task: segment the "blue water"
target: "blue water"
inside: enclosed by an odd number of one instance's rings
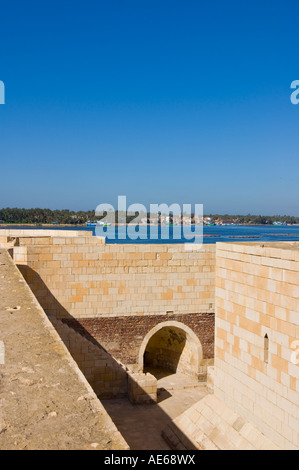
[[[281,227],[260,225],[262,226],[252,226],[234,225],[232,226],[218,226],[204,227],[204,235],[209,235],[213,237],[204,237],[204,243],[229,242],[235,241],[239,242],[244,241],[268,242],[273,241],[299,241],[299,226],[289,226]]]
[[[252,226],[235,225],[231,226],[203,226],[203,243],[207,244],[219,242],[229,242],[254,241],[258,242],[283,241],[299,241],[299,226],[276,227],[274,226]],[[182,233],[181,239],[176,239],[172,237],[172,232],[170,227],[170,240],[165,240],[160,236],[158,240],[139,240],[133,241],[129,239],[123,240],[106,240],[107,243],[183,243],[190,242],[190,237],[184,238]],[[124,234],[126,227],[119,227],[116,231],[116,238],[118,233]]]
[[[231,226],[204,226],[203,231],[203,243],[230,242],[254,241],[258,242],[289,241],[299,241],[299,226],[287,226],[281,227],[260,225],[262,226],[251,226],[233,225]],[[170,240],[163,239],[160,231],[158,240],[139,240],[132,240],[127,237],[126,239],[118,239],[118,236],[126,234],[126,227],[122,226],[120,227],[115,227],[115,239],[106,239],[106,243],[179,243],[183,243],[190,242],[190,237],[186,238],[176,239],[172,237],[172,227],[170,227]],[[16,229],[59,230],[69,230],[92,231],[95,236],[95,227],[65,227],[61,226],[52,228],[48,227],[33,227],[15,226],[9,228]],[[0,230],[9,227],[0,226]]]

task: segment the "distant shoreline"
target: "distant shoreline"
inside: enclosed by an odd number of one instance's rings
[[[32,228],[32,227],[37,228],[61,228],[65,227],[77,229],[75,228],[87,228],[85,229],[92,228],[82,224],[75,225],[71,224],[36,224],[16,223],[12,223],[8,224],[4,223],[0,223],[0,229],[3,228],[25,227]],[[238,226],[259,227],[257,226],[266,227],[274,227],[278,228],[287,227],[298,227],[299,224],[288,224],[285,226],[276,226],[272,224],[258,224],[238,223],[240,224],[206,225],[204,223],[203,227],[209,227],[207,228],[213,227]],[[124,226],[124,224],[111,224],[111,226]],[[149,226],[152,224],[139,224],[142,226]],[[160,225],[164,227],[170,227],[167,225]],[[171,225],[175,227],[179,225]],[[188,226],[190,224],[185,224]],[[130,224],[125,224],[128,225]]]
[[[17,227],[15,226],[22,227],[34,227],[38,228],[43,227],[67,227],[75,227],[73,228],[80,227],[84,227],[88,228],[85,224],[81,225],[65,224],[36,224],[16,223],[7,224],[3,223],[0,223],[0,228],[3,227]]]

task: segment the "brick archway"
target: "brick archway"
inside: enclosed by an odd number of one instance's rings
[[[154,366],[166,368],[174,372],[181,371],[198,378],[201,373],[201,366],[203,358],[203,352],[201,342],[195,333],[187,326],[181,322],[173,321],[167,321],[158,324],[148,332],[143,341],[140,348],[138,362],[138,367],[141,372],[144,368],[145,362],[145,355],[150,356],[150,360]]]

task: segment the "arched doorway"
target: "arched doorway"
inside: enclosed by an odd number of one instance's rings
[[[182,372],[197,378],[201,372],[202,352],[202,346],[200,341],[193,331],[188,327],[182,323],[174,321],[167,321],[157,325],[147,334],[142,343],[139,355],[139,370],[144,370],[149,368],[167,371],[170,373]]]

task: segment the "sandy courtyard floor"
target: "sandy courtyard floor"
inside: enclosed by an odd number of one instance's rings
[[[101,400],[104,406],[122,435],[132,450],[169,450],[169,447],[161,435],[162,430],[174,419],[195,403],[208,394],[206,384],[197,382],[193,379],[181,374],[174,374],[163,376],[161,373],[162,377],[158,381],[158,403],[153,405],[132,405],[128,399],[123,399]]]

